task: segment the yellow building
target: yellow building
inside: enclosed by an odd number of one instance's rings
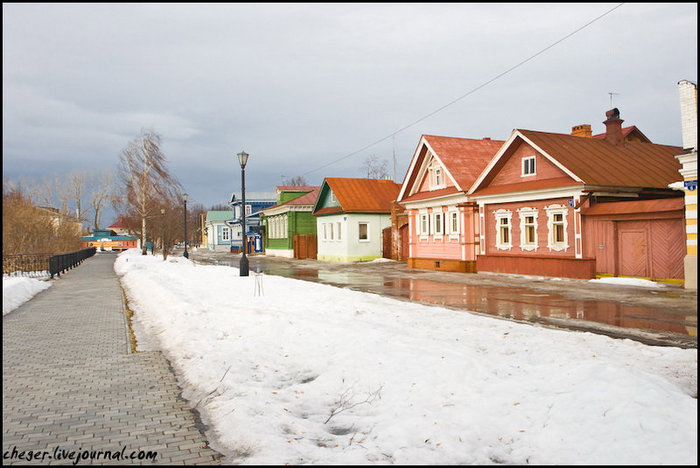
[[[697,289],[697,85],[685,80],[678,82],[680,98],[682,133],[684,152],[676,156],[682,167],[679,171],[684,179],[686,226],[686,236],[687,254],[684,261],[685,273],[685,289]]]

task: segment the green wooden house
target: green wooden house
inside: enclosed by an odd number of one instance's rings
[[[308,186],[295,187],[291,186],[281,186],[276,188],[278,203],[273,206],[262,210],[262,223],[265,227],[265,254],[289,258],[294,258],[294,236],[298,234],[316,234],[316,221],[312,213],[320,187]]]

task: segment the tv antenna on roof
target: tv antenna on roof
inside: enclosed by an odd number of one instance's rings
[[[608,93],[610,96],[610,106],[612,109],[613,105],[613,95],[618,95],[621,93],[608,92]]]

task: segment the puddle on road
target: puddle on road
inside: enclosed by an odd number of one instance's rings
[[[697,315],[687,316],[647,307],[630,306],[608,301],[581,301],[568,299],[558,294],[539,293],[525,288],[502,288],[474,285],[447,283],[423,279],[399,278],[377,274],[373,275],[349,271],[322,270],[278,264],[251,261],[251,271],[262,271],[266,274],[301,279],[425,303],[450,307],[518,320],[536,322],[546,318],[587,321],[620,327],[697,336]],[[219,262],[230,265],[230,262]]]

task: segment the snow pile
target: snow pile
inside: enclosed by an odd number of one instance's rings
[[[185,398],[200,411],[230,462],[250,464],[612,464],[695,464],[697,460],[697,350],[658,347],[586,333],[554,330],[275,276],[240,277],[234,267],[196,265],[181,257],[145,257],[128,250],[117,258],[115,266],[139,326],[164,351],[179,375]]]
[[[664,284],[644,279],[638,278],[614,277],[606,277],[598,279],[592,279],[588,282],[595,283],[600,283],[613,284],[627,286],[635,286],[657,288],[663,288],[666,286]]]
[[[11,312],[29,300],[38,293],[50,287],[50,282],[28,277],[15,277],[3,276],[3,316]]]

